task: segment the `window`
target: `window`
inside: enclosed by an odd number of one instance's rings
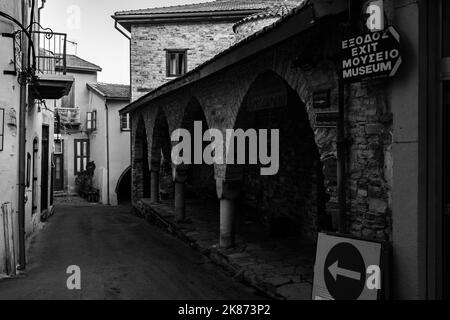
[[[91,112],[88,112],[87,115],[87,130],[93,131],[97,129],[97,112],[95,111]]]
[[[32,157],[30,153],[27,153],[27,166],[26,183],[26,187],[29,188],[31,184],[31,173]]]
[[[55,152],[53,153],[58,154],[62,154],[63,152],[63,140],[55,140]]]
[[[75,153],[75,166],[74,164],[75,171],[75,175],[77,175],[86,170],[87,163],[89,162],[89,140],[85,139],[78,139],[74,141],[75,145],[75,149],[74,147]]]
[[[167,50],[167,76],[180,76],[186,73],[187,71],[187,50]]]
[[[4,137],[4,109],[0,109],[0,151],[3,151]]]
[[[121,115],[121,121],[120,125],[121,131],[129,131],[131,130],[130,115],[131,114],[127,114],[129,113]]]

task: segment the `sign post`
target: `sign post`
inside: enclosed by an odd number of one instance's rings
[[[342,80],[347,83],[357,82],[369,79],[389,77],[393,77],[397,72],[402,62],[400,47],[400,34],[391,26],[382,31],[371,32],[347,39],[342,42]]]
[[[314,269],[313,300],[379,300],[384,289],[382,273],[386,272],[385,268],[385,248],[383,243],[368,241],[331,234],[320,233],[318,239],[318,243],[315,267]]]

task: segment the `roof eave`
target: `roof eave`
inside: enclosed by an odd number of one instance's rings
[[[88,89],[88,90],[92,90],[93,92],[97,94],[104,99],[108,101],[130,101],[131,99],[128,95],[128,97],[119,96],[121,97],[115,96],[117,97],[111,96],[109,96],[102,91],[100,90],[92,84],[91,83],[87,83],[86,85]]]
[[[261,9],[248,9],[244,10],[213,11],[205,12],[192,12],[170,13],[160,13],[138,14],[116,14],[111,17],[118,22],[123,28],[130,32],[131,30],[131,25],[136,24],[157,24],[166,23],[189,22],[198,22],[214,20],[215,21],[232,20],[230,21],[238,20],[261,11]]]
[[[107,102],[108,101],[112,101],[116,102],[120,101],[127,102],[131,101],[131,98],[129,97],[106,97]]]
[[[66,69],[67,72],[88,72],[93,73],[100,72],[103,70],[100,68],[91,68],[75,67],[71,67],[67,66]],[[62,70],[63,69],[58,67],[55,69],[59,70],[58,69]]]

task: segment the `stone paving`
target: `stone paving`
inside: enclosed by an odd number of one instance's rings
[[[271,297],[277,299],[302,300],[310,300],[311,296],[315,247],[311,244],[305,244],[299,237],[270,237],[263,227],[247,221],[241,221],[240,226],[237,230],[236,247],[231,249],[222,249],[218,248],[219,228],[218,204],[195,201],[187,201],[187,215],[190,221],[180,224],[175,223],[173,215],[173,202],[167,201],[156,204],[150,203],[150,200],[144,199],[135,204],[138,213],[150,222],[160,226],[184,240],[230,272],[235,278],[264,292]]]
[[[54,198],[54,204],[60,206],[96,206],[101,204],[95,203],[91,203],[75,194],[63,193],[65,194],[56,194]]]

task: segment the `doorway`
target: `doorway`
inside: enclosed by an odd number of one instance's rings
[[[441,56],[440,79],[442,82],[442,111],[444,116],[442,125],[443,127],[443,179],[443,213],[438,220],[442,221],[438,234],[442,234],[442,268],[441,272],[443,279],[443,298],[446,300],[450,298],[450,276],[448,273],[450,266],[450,127],[449,123],[450,119],[450,0],[443,0],[441,6],[441,27],[440,25],[441,35],[440,39],[441,43],[440,48]]]
[[[53,183],[55,192],[56,191],[64,191],[64,151],[63,153],[64,147],[64,141],[62,140],[55,140],[54,167],[55,165],[54,172],[54,178]]]
[[[32,210],[33,214],[36,213],[37,209],[38,209],[37,202],[37,193],[38,173],[38,160],[39,144],[37,138],[35,138],[33,142],[33,154],[32,159],[33,165],[32,163],[33,168],[32,179]]]
[[[131,203],[131,166],[124,171],[119,179],[116,190],[117,198],[119,206],[120,205],[125,205]]]
[[[450,269],[450,236],[449,232],[450,228],[450,128],[449,124],[450,118],[450,80],[448,80],[443,83],[443,92],[444,94],[443,99],[444,123],[444,162],[443,160],[444,168],[444,207],[442,220],[443,222],[442,226],[443,242],[443,272],[442,272],[444,279],[444,291],[443,295],[444,299],[449,299],[450,289],[450,278],[447,271]]]
[[[49,126],[44,125],[42,128],[42,143],[41,166],[41,212],[42,212],[48,209],[49,187]]]

